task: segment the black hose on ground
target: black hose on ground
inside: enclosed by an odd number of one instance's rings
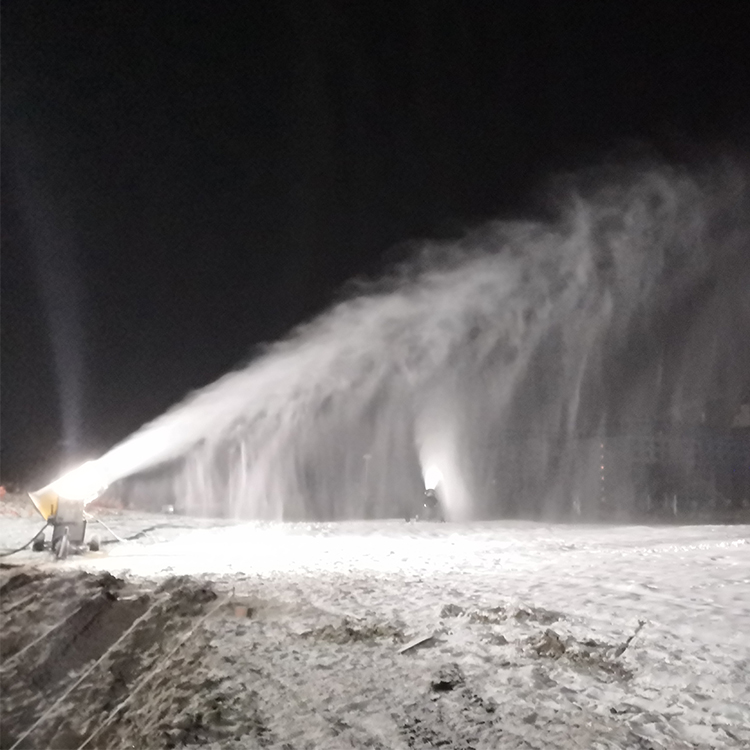
[[[25,549],[31,545],[43,530],[47,527],[48,523],[45,523],[43,527],[25,544],[21,547],[8,551],[0,552],[0,557],[6,557],[21,551]]]

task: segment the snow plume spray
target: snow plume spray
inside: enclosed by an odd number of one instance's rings
[[[548,221],[491,223],[455,242],[429,244],[389,280],[372,286],[298,330],[243,370],[230,373],[144,427],[96,462],[110,484],[118,479],[132,501],[157,506],[169,502],[189,513],[209,513],[260,519],[333,519],[391,517],[402,514],[428,485],[439,481],[449,520],[497,517],[593,517],[601,501],[599,486],[603,439],[639,423],[699,424],[718,392],[732,405],[740,404],[750,371],[750,302],[748,264],[748,193],[739,172],[725,168],[698,177],[674,168],[648,168],[573,177]],[[624,477],[622,498],[634,491]]]

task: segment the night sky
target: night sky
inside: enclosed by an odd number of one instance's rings
[[[180,2],[4,0],[2,13],[2,481],[32,483],[53,478],[62,461],[96,456],[194,390],[247,361],[263,342],[272,341],[334,302],[351,277],[375,277],[406,254],[405,241],[449,237],[488,218],[527,215],[537,210],[540,188],[549,175],[633,153],[680,161],[745,149],[750,131],[750,11],[745,3],[524,2],[450,3],[428,0],[362,3],[306,0],[263,2]]]

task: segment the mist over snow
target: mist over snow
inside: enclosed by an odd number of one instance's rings
[[[187,398],[103,456],[97,464],[110,483],[123,479],[127,496],[153,503],[177,502],[183,510],[264,519],[336,519],[387,517],[401,514],[423,489],[423,472],[434,466],[442,476],[441,487],[449,520],[518,516],[594,515],[597,507],[601,439],[643,424],[698,425],[720,395],[726,410],[740,407],[750,371],[748,243],[748,190],[742,170],[726,165],[696,173],[665,166],[600,170],[568,178],[556,189],[549,220],[489,223],[453,242],[425,243],[416,257],[386,280],[341,303],[267,350],[265,355]],[[615,497],[632,496],[632,481],[624,474]]]

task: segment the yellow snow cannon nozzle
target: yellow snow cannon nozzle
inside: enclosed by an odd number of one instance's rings
[[[29,492],[28,494],[33,504],[44,519],[48,521],[52,517],[56,515],[59,499],[59,495],[49,486],[35,492]]]
[[[60,508],[61,502],[67,505],[71,503],[80,504],[81,508],[101,495],[107,489],[107,483],[96,461],[88,461],[51,483],[36,491],[28,493],[34,505],[45,520],[56,517]]]

